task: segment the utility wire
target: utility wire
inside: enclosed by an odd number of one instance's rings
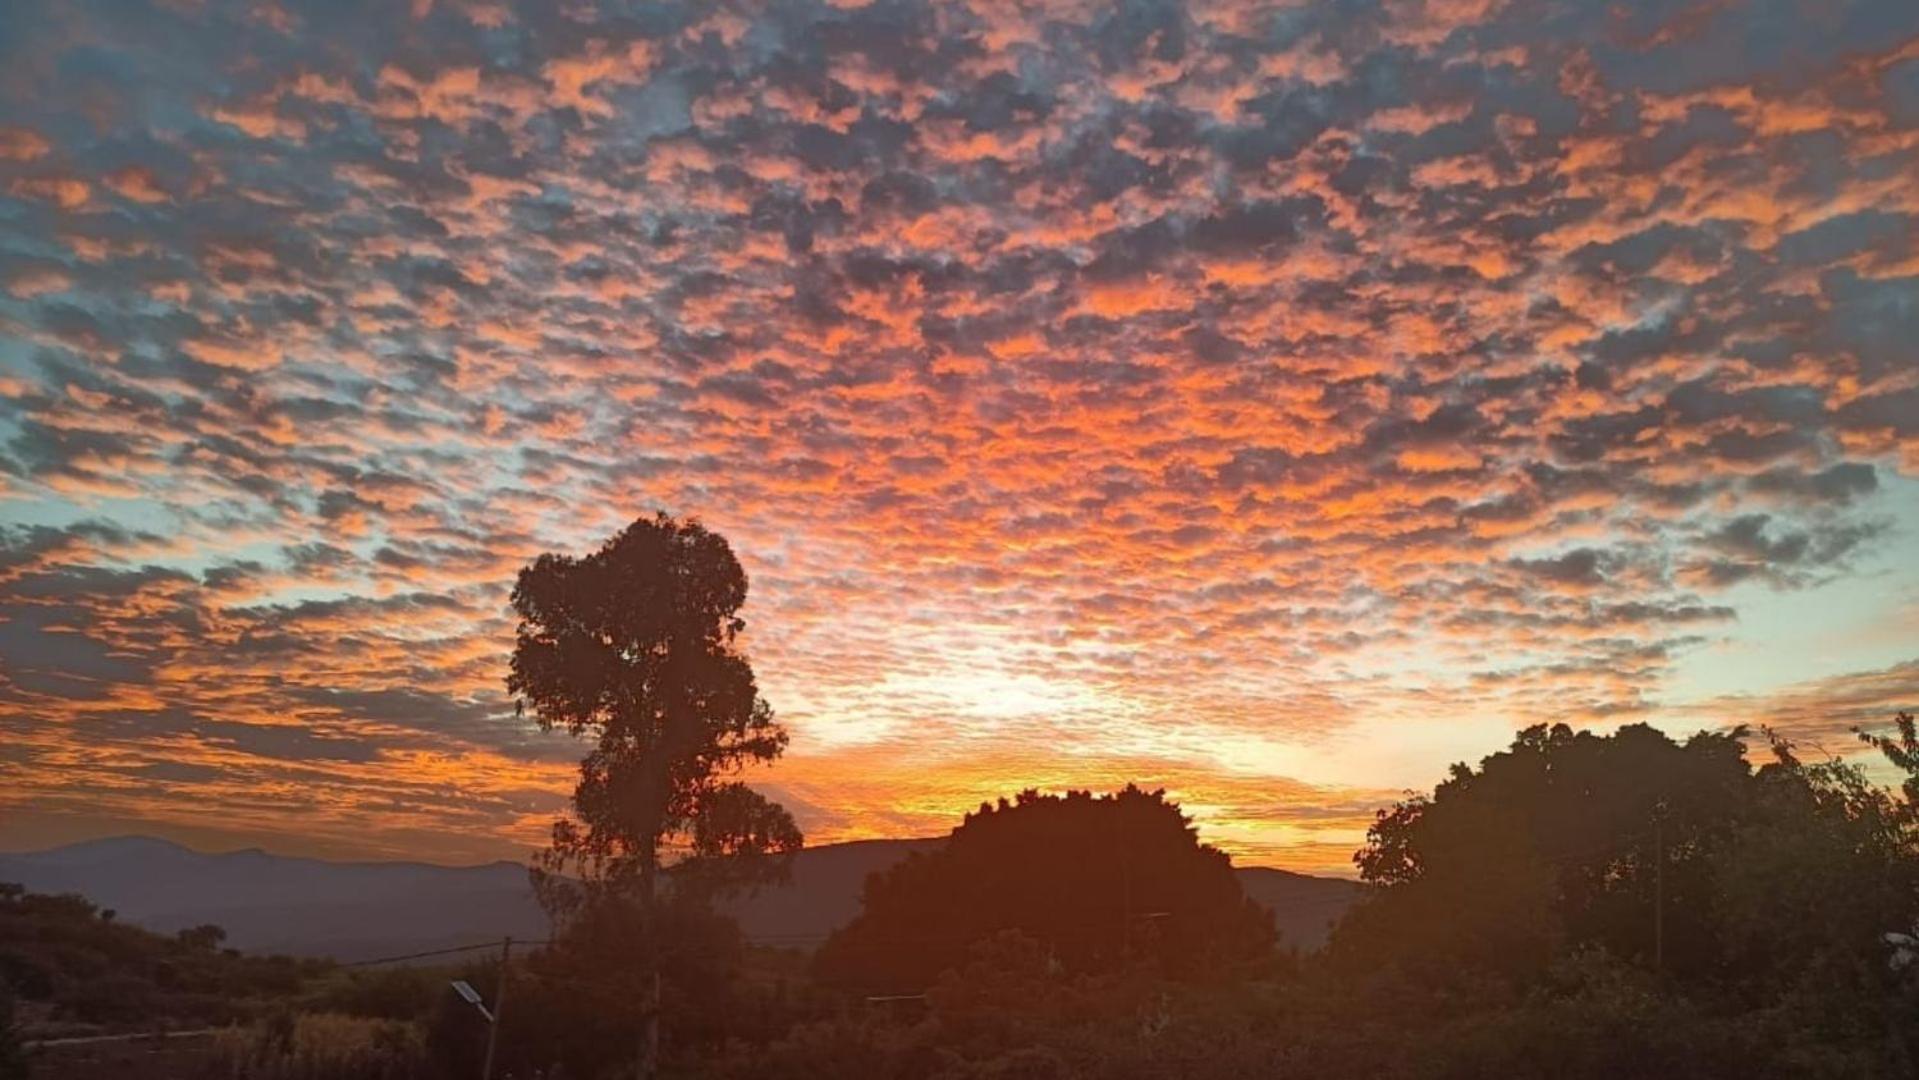
[[[372,966],[415,959],[419,959],[492,949],[497,948],[500,944],[499,939],[483,943],[347,962],[338,965],[349,968]],[[526,941],[518,943],[529,945],[548,945],[549,941]]]
[[[369,967],[418,959],[426,959],[496,949],[500,944],[498,939],[479,943],[338,963],[343,968]],[[827,940],[838,931],[792,931],[755,935],[742,935],[740,940],[744,945],[767,947],[794,947]],[[970,930],[945,933],[889,934],[881,936],[871,944],[949,943],[971,937]],[[1350,904],[1359,897],[1318,897],[1292,906],[1315,908],[1337,904]],[[1075,937],[1100,934],[1106,932],[1096,927],[1060,928],[1050,931],[1049,936]],[[554,944],[547,940],[524,940],[516,938],[515,945],[544,946]],[[1138,918],[1160,917],[1167,913],[1153,912]]]

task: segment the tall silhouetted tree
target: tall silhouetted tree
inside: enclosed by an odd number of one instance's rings
[[[1490,973],[1533,984],[1570,956],[1598,951],[1678,985],[1731,987],[1833,1005],[1834,1023],[1857,1023],[1857,1003],[1883,1000],[1893,984],[1884,962],[1884,933],[1911,925],[1919,893],[1919,874],[1902,805],[1844,762],[1802,763],[1784,741],[1773,740],[1771,760],[1756,768],[1747,760],[1744,729],[1699,733],[1679,742],[1645,725],[1628,725],[1607,736],[1559,726],[1528,728],[1509,749],[1485,758],[1477,769],[1458,764],[1429,798],[1415,798],[1379,815],[1357,860],[1363,878],[1382,888],[1346,916],[1333,937],[1334,958],[1361,965],[1384,965],[1442,980]]]
[[[1565,948],[1590,943],[1671,971],[1701,971],[1717,958],[1711,888],[1713,858],[1729,849],[1736,828],[1751,812],[1751,777],[1740,732],[1700,733],[1680,744],[1646,725],[1628,725],[1610,736],[1541,725],[1521,732],[1509,749],[1485,758],[1477,770],[1458,764],[1429,798],[1413,799],[1381,814],[1357,860],[1363,879],[1386,887],[1376,900],[1350,913],[1335,938],[1336,952],[1392,955],[1437,971],[1478,968],[1529,978]]]
[[[764,856],[797,851],[802,837],[787,812],[733,778],[745,765],[777,759],[787,742],[737,645],[748,580],[726,541],[698,524],[661,515],[638,520],[586,557],[545,554],[521,571],[511,600],[520,620],[507,686],[523,710],[530,708],[541,727],[596,737],[595,748],[583,759],[571,817],[557,822],[534,875],[543,900],[557,919],[584,926],[605,923],[607,910],[630,906],[647,943],[636,955],[642,1001],[641,1071],[650,1076],[657,1057],[659,876],[667,855],[679,856],[675,885],[687,890],[738,883],[776,866]]]
[[[938,851],[915,855],[866,881],[861,915],[827,942],[818,959],[821,971],[835,982],[877,990],[917,990],[966,959],[975,941],[1014,931],[1040,944],[1065,971],[1095,973],[1146,963],[1172,975],[1222,970],[1268,954],[1275,937],[1270,914],[1245,897],[1224,853],[1200,843],[1188,819],[1160,793],[1130,787],[1109,797],[1074,791],[1058,797],[1029,791],[969,814]]]

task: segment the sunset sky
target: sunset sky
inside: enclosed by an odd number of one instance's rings
[[[765,693],[793,735],[787,758],[748,779],[791,808],[813,841],[942,833],[980,800],[1032,787],[1164,786],[1241,861],[1343,873],[1374,809],[1541,721],[1690,729],[1762,722],[1828,751],[1919,699],[1919,3],[1462,0],[1302,3],[591,3],[14,0],[0,26],[0,849],[130,832],[296,853],[456,862],[527,855],[564,804],[581,744],[518,720],[503,688],[513,574],[540,551],[584,552],[640,513],[691,514],[729,538],[751,577],[746,643]]]

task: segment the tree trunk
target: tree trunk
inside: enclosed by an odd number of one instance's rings
[[[662,998],[661,961],[661,922],[657,895],[658,849],[665,810],[671,796],[671,764],[691,742],[695,722],[687,705],[685,672],[681,658],[698,653],[698,643],[675,640],[669,644],[660,694],[663,702],[663,726],[648,766],[651,802],[646,807],[641,866],[641,896],[643,924],[640,1043],[638,1050],[636,1080],[654,1080],[659,1068],[661,1033],[660,1017]]]
[[[636,1068],[636,1080],[655,1080],[659,1063],[661,985],[658,954],[659,923],[656,900],[657,840],[650,837],[644,843],[640,880],[640,893],[642,925],[640,1021]]]

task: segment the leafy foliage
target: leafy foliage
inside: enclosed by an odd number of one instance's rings
[[[675,973],[680,1001],[715,969],[705,963],[674,963],[667,947],[690,922],[711,938],[714,918],[702,906],[711,896],[779,874],[803,838],[787,811],[731,777],[748,764],[774,761],[787,743],[738,644],[748,579],[725,540],[697,524],[660,515],[635,522],[584,558],[545,554],[521,572],[511,599],[520,619],[507,687],[543,727],[596,736],[595,746],[581,762],[571,818],[557,822],[533,879],[556,924],[570,979],[596,989],[606,1019],[630,1011],[641,1030],[636,1068],[649,1079],[658,1061],[662,976]],[[678,855],[672,898],[663,905],[657,888],[664,847]],[[597,1040],[572,1045],[575,1059]]]
[[[1597,944],[1619,956],[1651,961],[1656,948],[1655,893],[1665,892],[1665,964],[1674,971],[1693,971],[1712,964],[1717,952],[1707,876],[1716,857],[1725,854],[1750,795],[1750,774],[1739,733],[1700,733],[1681,745],[1645,725],[1631,725],[1604,737],[1562,726],[1528,728],[1508,750],[1487,757],[1478,770],[1457,765],[1429,798],[1415,798],[1381,814],[1356,858],[1363,880],[1386,887],[1347,919],[1335,942],[1342,952],[1391,955],[1438,972],[1476,965],[1516,976],[1537,974],[1564,950]]]
[[[1879,751],[1890,764],[1904,774],[1902,789],[1905,809],[1912,810],[1919,807],[1919,723],[1911,712],[1900,712],[1894,718],[1894,735],[1887,735],[1862,731],[1855,731],[1861,741]]]
[[[878,990],[920,990],[965,959],[975,941],[1014,930],[1044,945],[1052,961],[1073,972],[1112,971],[1140,962],[1180,975],[1227,970],[1265,956],[1274,941],[1270,915],[1245,898],[1224,854],[1199,842],[1190,822],[1161,792],[1148,793],[1130,786],[1115,795],[1095,797],[1086,791],[1049,796],[1030,791],[967,816],[945,845],[930,854],[917,853],[889,871],[867,880],[861,915],[824,945],[818,968],[832,982]]]
[[[737,1077],[1096,1077],[1541,1078],[1890,1078],[1912,1076],[1919,1037],[1919,959],[1900,966],[1889,941],[1919,951],[1912,929],[1919,906],[1919,810],[1842,762],[1803,763],[1779,740],[1754,768],[1738,730],[1674,741],[1648,728],[1632,725],[1608,735],[1535,727],[1475,768],[1458,765],[1433,793],[1382,813],[1358,862],[1374,891],[1338,929],[1329,952],[1215,981],[1168,980],[1149,968],[1070,971],[1041,938],[1013,931],[979,940],[931,984],[921,1008],[853,1010],[796,1026],[783,1037],[709,1060],[702,1075]],[[1890,763],[1913,776],[1918,738],[1893,736]],[[1654,905],[1665,911],[1665,950],[1658,949]],[[885,883],[874,882],[868,905],[888,905]],[[947,906],[986,902],[969,892]]]
[[[630,1076],[636,1045],[635,1015],[649,994],[642,954],[653,945],[641,922],[609,905],[597,905],[591,918],[576,922],[565,938],[514,963],[500,1037],[498,1068],[502,1075]],[[801,1019],[823,1014],[818,992],[808,992],[799,958],[746,947],[735,924],[699,902],[668,896],[655,913],[661,933],[659,963],[667,993],[663,997],[664,1063],[684,1069],[706,1058],[730,1040],[771,1038]],[[486,1039],[485,1020],[472,1008],[451,993],[442,993],[426,1024],[433,1058],[448,1076],[475,1076]],[[484,962],[445,976],[466,979],[490,1002],[498,1000],[499,968]]]
[[[1849,1001],[1884,988],[1881,935],[1889,928],[1909,924],[1919,886],[1910,826],[1896,802],[1852,768],[1834,762],[1809,767],[1776,742],[1772,761],[1755,771],[1747,762],[1743,731],[1697,734],[1681,744],[1642,724],[1602,736],[1561,726],[1530,728],[1475,770],[1461,765],[1432,794],[1382,813],[1357,859],[1363,878],[1383,887],[1345,919],[1334,939],[1334,957],[1356,965],[1393,963],[1435,979],[1485,972],[1523,981],[1537,979],[1558,957],[1593,948],[1686,983],[1780,990],[1810,978]]]
[[[790,853],[801,845],[801,834],[786,811],[728,776],[748,763],[773,761],[787,743],[738,644],[748,580],[725,540],[699,525],[661,515],[635,522],[587,557],[544,554],[520,573],[511,601],[520,619],[507,687],[523,708],[531,708],[540,726],[596,736],[596,745],[582,762],[572,818],[556,823],[539,875],[543,896],[557,913],[570,913],[598,893],[653,892],[662,846],[677,843],[696,861]]]
[[[194,948],[213,950],[219,948],[226,938],[226,932],[222,927],[211,924],[201,924],[178,932],[177,937],[182,943]]]
[[[211,1077],[243,1077],[249,1080],[412,1080],[436,1075],[417,1027],[404,1023],[324,1013],[276,1013],[255,1024],[222,1033],[205,1063],[204,1075]]]
[[[79,896],[35,894],[14,885],[0,885],[0,980],[41,1025],[78,1030],[155,1027],[163,1024],[195,1026],[243,1020],[298,997],[331,965],[324,961],[247,956],[208,947],[204,933],[187,941],[108,919],[94,904]]]
[[[1919,725],[1902,713],[1890,734],[1861,734],[1903,778],[1899,794],[1844,761],[1805,761],[1782,739],[1750,754],[1744,730],[1674,739],[1637,724],[1603,735],[1557,726],[1524,730],[1510,746],[1380,815],[1356,861],[1371,890],[1319,956],[1276,953],[1266,915],[1243,897],[1223,855],[1201,844],[1181,811],[1160,792],[1022,794],[968,815],[942,847],[868,880],[862,913],[814,959],[750,948],[708,902],[709,890],[751,879],[707,875],[727,857],[691,858],[688,882],[650,900],[600,880],[549,947],[516,958],[501,1033],[498,1075],[590,1078],[632,1076],[636,1024],[657,969],[668,983],[666,1075],[695,1078],[1018,1080],[1308,1076],[1330,1080],[1450,1080],[1488,1076],[1566,1080],[1634,1077],[1895,1079],[1915,1075],[1919,1005]],[[435,1079],[475,1075],[488,1033],[480,1015],[445,989],[456,974],[498,1003],[503,972],[494,960],[457,970],[345,971],[323,963],[247,958],[221,949],[215,927],[165,937],[114,922],[83,898],[40,896],[0,885],[0,1080],[20,1074],[24,1061],[5,1021],[15,997],[41,1021],[123,1026],[241,1021],[203,1056],[204,1077]],[[722,834],[743,835],[724,794],[699,804]],[[698,850],[702,816],[684,820],[687,851]],[[867,1000],[873,990],[909,991],[899,999]]]

